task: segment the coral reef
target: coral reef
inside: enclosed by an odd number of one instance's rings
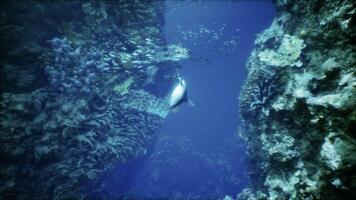
[[[267,49],[259,53],[258,56],[259,60],[265,63],[265,64],[278,67],[279,65],[280,67],[287,66],[298,66],[298,67],[302,66],[302,62],[298,59],[305,45],[303,42],[303,40],[296,36],[291,36],[287,34],[285,35],[284,35],[280,42],[281,43],[277,50],[277,51],[269,49]]]
[[[125,166],[146,156],[148,150],[154,144],[158,127],[169,111],[164,98],[169,90],[175,74],[175,69],[172,64],[189,56],[183,47],[167,45],[161,35],[161,30],[164,22],[163,18],[164,4],[160,1],[139,1],[122,0],[112,1],[9,1],[1,6],[0,34],[2,39],[0,44],[1,84],[0,113],[0,155],[2,159],[0,173],[0,199],[84,199],[108,187],[101,179],[118,166]],[[120,183],[129,182],[128,176],[122,174]],[[158,55],[164,55],[165,59],[157,59]]]
[[[251,187],[244,190],[237,199],[355,199],[356,177],[354,170],[356,166],[355,112],[356,102],[356,79],[355,75],[356,55],[355,42],[356,6],[355,2],[350,0],[342,1],[325,1],[313,0],[309,1],[281,0],[274,0],[278,14],[269,28],[257,36],[255,49],[250,56],[248,63],[248,76],[240,96],[240,110],[243,123],[240,134],[247,144],[247,153],[250,167]]]

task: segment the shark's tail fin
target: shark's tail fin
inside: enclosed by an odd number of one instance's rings
[[[193,102],[189,99],[188,98],[187,102],[190,106],[195,107],[195,103]]]

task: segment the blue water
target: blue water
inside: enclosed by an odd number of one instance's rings
[[[186,2],[166,1],[165,26],[165,37],[168,44],[179,44],[190,50],[191,58],[181,63],[181,67],[178,71],[188,84],[189,97],[197,106],[181,105],[177,113],[171,113],[165,121],[159,133],[159,140],[152,155],[137,177],[135,184],[131,192],[135,196],[150,198],[200,198],[207,199],[222,198],[226,195],[234,196],[248,185],[247,165],[244,154],[244,143],[236,136],[239,124],[238,109],[238,96],[246,74],[245,67],[248,58],[254,46],[255,35],[268,27],[272,22],[275,12],[271,1],[239,1],[231,3],[223,1]],[[212,37],[218,33],[218,39]]]
[[[179,112],[171,114],[166,120],[161,131],[163,135],[169,133],[177,135],[185,135],[195,140],[197,145],[208,151],[214,149],[220,144],[217,142],[227,136],[235,133],[238,126],[238,96],[244,79],[246,74],[245,69],[246,61],[254,46],[255,35],[268,27],[272,22],[274,15],[274,8],[272,2],[267,0],[263,1],[240,1],[233,3],[229,3],[222,1],[207,1],[208,8],[202,8],[202,4],[193,4],[186,3],[179,9],[166,13],[166,29],[165,36],[168,43],[174,43],[181,42],[183,46],[189,49],[192,54],[199,54],[208,58],[212,54],[212,62],[208,63],[202,62],[186,62],[179,71],[188,83],[190,99],[197,105],[194,108],[184,105],[180,108]],[[221,37],[217,43],[229,40],[231,35],[235,35],[238,39],[238,43],[236,52],[225,55],[215,51],[211,52],[203,52],[202,47],[206,45],[204,39],[200,40],[198,45],[193,45],[190,41],[186,41],[172,33],[177,25],[184,27],[190,27],[199,25],[203,25],[209,29],[214,30],[220,29],[224,23],[226,24],[224,33],[227,38]],[[168,0],[166,4],[168,12],[175,4]],[[212,46],[209,50],[214,50]]]

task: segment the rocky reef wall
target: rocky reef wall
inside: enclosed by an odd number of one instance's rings
[[[270,27],[257,36],[255,43],[256,47],[252,53],[247,64],[248,76],[240,96],[240,112],[244,123],[240,130],[240,134],[247,144],[247,154],[250,166],[251,188],[247,189],[239,195],[238,199],[356,199],[356,176],[355,172],[356,162],[356,109],[356,39],[356,2],[351,0],[275,0],[277,15]]]
[[[143,159],[150,151],[156,137],[155,132],[169,111],[164,98],[170,88],[175,72],[174,63],[187,56],[187,51],[177,45],[167,45],[162,36],[164,1],[154,1],[121,0],[117,1],[2,1],[0,15],[1,59],[0,146],[0,199],[89,199],[99,193],[101,198],[119,198],[119,193],[114,194],[104,193],[109,186],[102,181],[113,169]],[[129,175],[124,173],[114,184],[127,186]]]

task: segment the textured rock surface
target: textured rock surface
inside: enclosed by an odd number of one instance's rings
[[[163,9],[163,1],[141,1],[122,0],[116,1],[12,1],[2,3],[0,13],[1,57],[0,62],[1,68],[0,133],[0,152],[1,162],[0,199],[80,199],[96,196],[92,193],[104,191],[109,186],[102,182],[102,177],[109,174],[114,167],[127,164],[145,156],[155,140],[155,131],[169,112],[164,98],[169,89],[175,70],[170,64],[187,57],[187,50],[178,46],[167,46],[161,35],[161,29],[164,22],[162,14]],[[128,174],[123,174],[115,184],[128,184]],[[118,198],[115,194],[105,198]]]
[[[240,109],[244,124],[240,135],[247,141],[247,151],[251,172],[252,186],[241,193],[237,199],[356,199],[356,175],[354,171],[356,164],[356,120],[356,49],[355,45],[356,31],[356,1],[327,0],[323,1],[317,0],[303,1],[287,0],[276,0],[277,15],[272,25],[266,30],[257,36],[255,49],[249,59],[248,66],[248,76],[240,97]]]

